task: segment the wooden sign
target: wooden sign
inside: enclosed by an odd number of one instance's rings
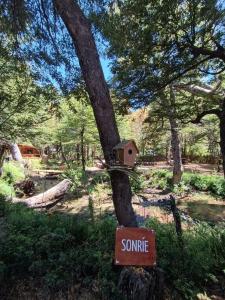
[[[121,227],[117,227],[116,232],[115,258],[115,265],[127,265],[148,266],[152,266],[156,265],[156,260],[155,237],[155,232],[152,230],[144,228],[135,228]]]

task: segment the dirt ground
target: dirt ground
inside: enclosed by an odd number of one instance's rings
[[[179,209],[192,218],[197,220],[208,221],[215,223],[225,221],[225,202],[204,193],[193,193],[184,197],[176,197]],[[81,196],[73,196],[71,195],[66,197],[64,202],[58,203],[56,207],[54,207],[52,211],[70,214],[75,214],[83,218],[88,218],[92,217],[92,212],[94,216],[109,215],[114,215],[114,210],[111,195],[101,195],[101,197],[92,197],[92,201],[93,213],[90,209],[90,197],[85,194]],[[171,212],[162,207],[152,206],[145,203],[140,199],[143,197],[148,200],[161,200],[169,198],[169,194],[162,194],[162,191],[154,189],[148,189],[148,193],[141,193],[138,195],[134,195],[132,200],[133,204],[133,207],[140,222],[144,221],[147,218],[156,218],[163,223],[168,223],[173,222],[173,217]]]
[[[99,190],[90,198],[86,191],[81,191],[77,194],[71,194],[65,195],[64,200],[56,205],[51,211],[64,213],[75,214],[85,218],[106,214],[113,215],[114,211],[112,200],[111,192],[104,184],[99,186]],[[176,196],[178,208],[192,217],[192,218],[206,221],[217,222],[225,221],[225,201],[214,197],[212,195],[202,192],[193,192],[183,196]],[[173,220],[172,214],[160,207],[144,205],[142,200],[140,199],[144,197],[147,201],[165,199],[169,198],[169,193],[165,193],[160,190],[154,189],[147,189],[138,195],[135,195],[132,200],[134,209],[140,222],[148,217],[157,219],[164,223],[172,222]],[[60,179],[50,179],[44,177],[45,173],[36,174],[33,178],[37,184],[37,193],[43,192],[58,183]],[[222,175],[222,173],[217,173],[216,170],[217,166],[208,164],[196,164],[190,163],[184,166],[185,171],[199,172],[205,174],[218,174]],[[138,170],[145,173],[153,169],[172,169],[172,166],[168,166],[165,162],[159,162],[152,166],[139,166]],[[105,171],[95,167],[90,167],[86,169],[90,176],[94,175]],[[90,201],[93,208],[90,213]]]
[[[214,164],[202,164],[192,163],[188,163],[183,165],[184,167],[184,171],[189,172],[196,172],[204,174],[212,174],[223,175],[222,168],[221,171],[217,173],[218,165]],[[172,170],[173,167],[167,164],[166,161],[161,161],[154,164],[155,165],[147,166],[140,166],[139,165],[138,170],[143,171],[154,169],[163,169]]]

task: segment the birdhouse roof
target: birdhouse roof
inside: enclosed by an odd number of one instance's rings
[[[138,154],[139,152],[139,151],[134,140],[125,140],[116,145],[113,149],[116,150],[121,149],[125,149],[126,146],[130,144],[132,144],[135,148]]]

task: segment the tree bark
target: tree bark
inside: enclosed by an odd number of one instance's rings
[[[225,99],[223,99],[221,107],[221,111],[219,115],[220,125],[220,144],[222,159],[223,168],[224,178],[225,176]]]
[[[91,25],[84,15],[79,6],[74,0],[53,0],[55,7],[66,26],[74,44],[86,86],[94,113],[100,138],[101,145],[103,150],[105,161],[109,166],[113,158],[113,147],[119,143],[120,139],[117,126],[116,125],[115,116],[108,88],[104,77],[97,50],[91,29]],[[131,203],[131,190],[128,176],[122,172],[115,171],[110,173],[113,195],[113,200],[117,218],[120,225],[129,226],[137,226],[136,218]]]
[[[178,125],[178,123],[176,119],[175,102],[175,97],[174,92],[170,86],[170,104],[171,105],[167,106],[169,119],[171,130],[171,142],[173,158],[174,165],[173,166],[173,184],[179,184],[181,180],[183,172],[182,157],[181,145],[180,140]]]
[[[166,152],[166,156],[167,164],[170,165],[171,165],[171,140],[170,138],[167,142]]]
[[[183,171],[182,161],[181,154],[180,140],[178,128],[178,125],[175,119],[171,118],[169,119],[171,130],[171,141],[173,157],[173,164],[174,162],[173,169],[173,184],[177,184],[180,183],[182,177]]]
[[[18,199],[12,199],[13,203],[25,203],[28,207],[35,208],[46,208],[50,206],[51,206],[57,202],[62,199],[62,198],[66,192],[71,186],[72,184],[70,180],[66,179],[65,179],[59,183],[45,192],[35,196],[28,198],[24,200]]]
[[[63,161],[65,162],[68,168],[70,168],[70,166],[69,162],[66,157],[64,152],[62,142],[60,142],[60,150]]]
[[[174,92],[170,86],[170,90],[169,101],[165,97],[165,95],[162,95],[162,100],[166,110],[167,115],[169,120],[171,133],[171,147],[173,158],[173,184],[179,184],[181,180],[183,172],[183,167],[182,163],[180,139],[177,120],[176,119],[175,98]]]
[[[9,146],[10,150],[13,160],[17,161],[22,162],[23,160],[20,150],[17,144],[15,143],[10,143]]]
[[[78,143],[76,146],[76,158],[78,165],[80,161],[80,146]]]
[[[84,130],[85,130],[84,126],[83,126],[80,133],[81,153],[82,169],[84,171],[85,171],[86,163],[85,156],[84,141]]]
[[[90,152],[90,149],[88,143],[86,146],[86,161],[89,161],[90,157],[90,154],[89,156]]]
[[[4,145],[0,145],[0,170],[2,168],[4,159],[4,155],[6,147]]]

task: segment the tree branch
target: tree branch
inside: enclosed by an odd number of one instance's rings
[[[196,119],[190,121],[191,123],[196,124],[200,123],[202,118],[207,115],[214,114],[218,116],[220,119],[221,111],[218,109],[210,109],[212,110],[208,110],[203,112],[198,115],[197,115]]]
[[[180,89],[189,92],[194,95],[206,97],[213,97],[217,99],[219,99],[223,97],[224,96],[220,93],[218,91],[221,85],[221,81],[218,81],[214,88],[207,85],[207,87],[204,87],[196,85],[179,84],[175,84],[172,86],[176,89]]]
[[[217,49],[216,50],[212,50],[202,47],[197,47],[193,45],[190,45],[190,47],[192,50],[193,55],[197,56],[202,55],[206,55],[210,57],[210,59],[215,58],[221,59],[224,63],[225,61],[225,52],[223,48],[217,47]]]

